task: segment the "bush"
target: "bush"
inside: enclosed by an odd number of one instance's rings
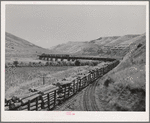
[[[14,61],[13,64],[16,68],[17,67],[19,63],[18,61]]]
[[[104,86],[107,87],[108,87],[111,82],[112,84],[112,79],[109,77],[108,76],[104,82]]]
[[[67,66],[67,63],[64,61],[62,61],[62,64],[65,66]]]
[[[98,63],[99,62],[93,62],[93,64],[95,67]]]
[[[141,44],[140,42],[137,47],[137,49],[143,45]]]
[[[93,62],[89,62],[89,66],[94,66]]]
[[[52,61],[51,62],[50,60],[49,65],[52,66]]]
[[[80,66],[80,61],[76,60],[75,63],[76,66]]]
[[[49,62],[46,62],[45,66],[49,66]]]

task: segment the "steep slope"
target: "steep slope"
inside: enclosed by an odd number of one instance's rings
[[[99,99],[104,99],[99,101],[102,103],[103,102],[105,109],[103,110],[108,110],[127,111],[145,111],[145,104],[146,96],[145,98],[146,70],[146,43],[146,36],[147,35],[143,34],[133,39],[132,42],[135,42],[131,45],[131,49],[129,53],[128,53],[117,67],[102,78],[103,80],[104,81],[100,81],[101,85],[99,89],[98,88]],[[108,83],[108,86],[106,86],[106,83]]]
[[[119,44],[129,40],[138,36],[140,35],[124,35],[126,36],[122,36],[118,38],[115,40],[111,41],[111,42],[106,44],[105,46],[110,46],[110,47],[114,46],[119,45]]]
[[[11,34],[6,32],[5,35],[6,33],[5,38],[5,53],[6,61],[9,61],[15,59],[20,60],[18,59],[25,58],[33,58],[33,59],[37,57],[38,54],[47,53],[49,53],[49,50],[47,49],[42,48],[31,43],[25,40]]]
[[[146,38],[145,33],[141,35],[139,35],[131,39],[120,43],[119,45],[122,46],[131,46],[135,44],[141,42],[142,44],[144,40],[144,43],[146,39],[144,38]]]

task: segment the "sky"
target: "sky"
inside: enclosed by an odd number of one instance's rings
[[[37,45],[45,48],[49,48],[53,46],[71,41],[89,41],[100,37],[113,36],[121,36],[129,34],[141,34],[146,32],[146,6],[138,5],[81,5],[6,5],[5,20],[5,28],[6,32],[8,32],[26,40]]]

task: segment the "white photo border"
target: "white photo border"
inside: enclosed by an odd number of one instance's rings
[[[17,1],[2,1],[1,4],[1,120],[4,121],[22,122],[31,121],[35,121],[39,122],[46,121],[50,122],[55,121],[62,121],[60,122],[69,121],[73,121],[71,122],[80,121],[88,121],[88,122],[92,121],[105,122],[103,121],[112,122],[118,122],[116,121],[124,122],[128,121],[129,122],[135,121],[140,122],[145,121],[149,121],[149,2],[145,1],[133,1],[135,2],[127,1],[122,1],[124,2],[118,1],[100,1],[102,2],[96,1],[95,2],[89,1],[70,1],[72,2],[66,1]],[[75,111],[71,111],[76,114],[74,115],[66,115],[66,111],[35,111],[31,112],[25,111],[4,111],[4,107],[5,89],[5,8],[7,4],[16,4],[21,5],[19,4],[24,4],[39,5],[37,4],[44,5],[72,5],[138,5],[145,5],[146,7],[146,111],[144,112],[110,112],[104,111],[97,112],[91,111],[92,112],[79,111],[81,112]]]

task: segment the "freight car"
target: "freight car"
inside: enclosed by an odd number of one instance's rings
[[[93,67],[93,69],[89,71],[85,74],[79,75],[71,80],[64,80],[56,82],[52,85],[45,85],[41,86],[38,88],[31,88],[27,94],[23,96],[17,96],[12,98],[8,100],[6,99],[5,105],[6,109],[11,110],[28,110],[32,111],[36,110],[36,111],[45,109],[49,110],[53,110],[56,106],[62,103],[86,87],[100,77],[101,77],[119,64],[119,61],[117,60],[114,61],[109,63],[104,64],[102,67]]]
[[[41,56],[46,57],[60,57],[58,58],[63,57],[68,58],[72,55],[66,54],[46,54],[44,53],[39,56],[43,57]]]

